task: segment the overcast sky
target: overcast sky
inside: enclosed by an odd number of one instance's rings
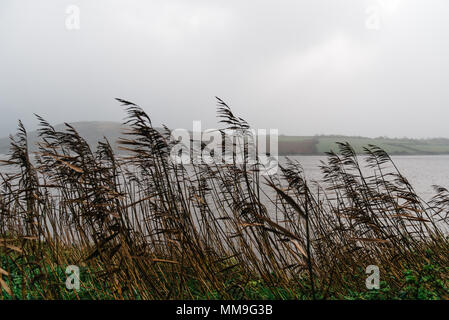
[[[35,128],[34,112],[54,123],[94,120],[122,121],[125,112],[112,98],[119,97],[139,103],[150,115],[156,124],[164,123],[173,128],[192,128],[192,120],[202,120],[205,128],[216,128],[214,96],[219,96],[230,104],[234,111],[256,128],[278,128],[281,133],[303,135],[326,134],[403,137],[449,137],[449,0],[284,0],[280,1],[206,0],[88,0],[82,1],[42,0],[0,0],[0,137],[13,132],[19,118],[31,129]],[[80,8],[80,30],[68,30],[65,22],[74,22],[66,11],[71,4]]]

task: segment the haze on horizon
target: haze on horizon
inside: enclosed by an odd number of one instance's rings
[[[157,126],[163,123],[170,127],[192,129],[192,120],[201,120],[205,128],[216,128],[215,95],[229,103],[235,113],[244,118],[255,128],[278,128],[281,134],[298,135],[332,134],[423,138],[428,137],[449,137],[449,20],[449,0],[293,0],[271,1],[128,0],[65,1],[55,0],[1,0],[0,7],[0,138],[15,131],[18,118],[31,130],[37,128],[33,113],[39,114],[54,124],[79,121],[121,121],[126,113],[113,98],[118,97],[138,103],[149,113]],[[80,8],[80,30],[66,29],[67,9],[71,4]]]

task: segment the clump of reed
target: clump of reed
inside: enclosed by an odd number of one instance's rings
[[[421,298],[425,287],[431,294],[423,298],[445,298],[447,293],[447,272],[449,244],[446,235],[449,191],[441,187],[436,188],[437,195],[430,204],[422,200],[384,151],[375,146],[366,146],[366,164],[362,163],[348,143],[340,143],[338,152],[329,152],[327,161],[322,163],[323,180],[319,183],[307,180],[300,163],[289,160],[280,166],[279,175],[261,176],[259,164],[176,164],[168,159],[172,142],[169,131],[162,132],[153,127],[150,117],[134,103],[119,99],[127,113],[126,124],[131,128],[119,142],[125,155],[116,155],[110,143],[105,139],[94,149],[67,123],[65,131],[58,131],[40,116],[39,151],[34,153],[29,152],[27,133],[21,122],[17,135],[12,137],[9,158],[1,163],[8,169],[0,176],[0,297],[18,299],[219,299],[323,299],[366,298],[365,267],[376,264],[380,269],[382,287],[374,297]],[[221,124],[243,132],[250,127],[243,119],[236,117],[223,101],[219,99],[218,112]],[[81,291],[69,290],[65,287],[65,269],[69,264],[81,267]],[[430,268],[438,283],[424,285],[420,281]]]

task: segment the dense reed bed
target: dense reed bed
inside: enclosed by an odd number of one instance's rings
[[[172,143],[169,132],[160,132],[153,127],[149,116],[135,104],[119,99],[126,109],[130,132],[124,132],[120,143],[124,156],[115,155],[109,141],[101,141],[94,151],[70,124],[61,133],[40,117],[40,140],[38,153],[29,154],[26,130],[20,122],[18,133],[12,140],[9,158],[2,163],[6,170],[0,175],[0,297],[8,299],[227,299],[435,299],[448,297],[448,241],[446,235],[449,192],[438,186],[433,202],[425,203],[416,193],[385,152],[374,146],[366,146],[366,163],[361,163],[350,145],[342,143],[337,153],[328,153],[328,160],[322,164],[323,180],[319,183],[307,180],[299,163],[290,161],[280,166],[278,175],[262,176],[259,164],[202,164],[180,165],[170,161],[169,153]],[[224,102],[219,99],[218,112],[220,123],[244,133],[249,127],[245,121],[235,116]],[[80,266],[82,287],[78,290],[67,290],[65,269],[70,265]],[[365,268],[375,264],[380,270],[381,287],[377,290],[367,290]]]

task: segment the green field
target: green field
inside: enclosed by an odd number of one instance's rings
[[[280,144],[279,150],[281,154],[293,154],[292,150],[303,150],[302,145],[307,144],[313,144],[313,150],[309,147],[307,152],[299,151],[296,153],[307,154],[322,154],[331,150],[338,150],[336,142],[349,142],[357,153],[364,153],[363,148],[369,145],[375,145],[382,148],[391,155],[422,155],[449,154],[449,139],[402,139],[380,138],[351,137],[343,136],[314,136],[310,137],[292,136],[280,136],[279,140]],[[291,146],[285,149],[285,145]]]

